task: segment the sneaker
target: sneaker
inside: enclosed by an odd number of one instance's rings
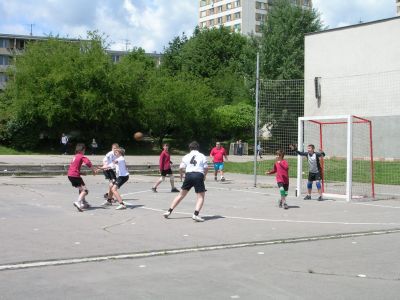
[[[193,214],[192,218],[194,221],[199,222],[204,222],[204,219],[197,215],[198,216],[194,215]]]
[[[121,210],[126,209],[126,205],[125,204],[121,204],[114,209],[119,210]]]
[[[151,189],[154,193],[158,193],[157,192],[156,188],[152,187]]]
[[[323,200],[322,196],[319,196],[318,199],[318,201],[323,201]]]
[[[217,176],[216,177],[215,175],[214,180],[217,181]]]
[[[171,192],[178,192],[179,193],[180,192],[177,188],[173,188],[172,187]]]
[[[221,177],[221,181],[224,182],[225,180],[225,178],[223,177]]]
[[[287,204],[285,202],[283,206],[286,211],[288,208],[289,208]]]
[[[91,207],[91,205],[85,200],[83,200],[82,203],[82,208],[87,209]]]
[[[79,202],[74,202],[73,205],[77,208],[79,212],[83,212],[83,211]]]
[[[169,217],[172,212],[168,211],[167,211],[163,214],[164,218],[168,219],[167,218]]]
[[[112,206],[112,200],[110,200],[112,199],[108,200],[103,203],[102,202],[102,206]]]
[[[282,200],[279,200],[279,208],[282,208]]]
[[[311,200],[311,195],[306,195],[304,198],[304,200]]]

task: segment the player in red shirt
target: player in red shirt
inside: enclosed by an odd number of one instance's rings
[[[83,163],[93,171],[94,175],[96,174],[95,169],[91,162],[88,158],[84,156],[86,149],[84,143],[78,143],[76,146],[75,155],[70,164],[68,171],[68,177],[73,187],[79,188],[79,195],[78,200],[72,204],[81,212],[83,211],[83,208],[87,208],[91,206],[86,202],[85,197],[88,193],[88,189],[86,187],[81,175],[80,170]]]
[[[288,173],[289,167],[288,163],[284,158],[284,153],[281,149],[276,152],[276,161],[272,170],[266,172],[267,175],[274,174],[276,173],[276,181],[280,191],[281,198],[279,202],[279,208],[280,206],[281,208],[283,204],[284,209],[288,209],[289,208],[287,204],[286,203],[286,197],[288,194],[289,181],[289,177]]]
[[[219,171],[221,176],[221,181],[225,181],[224,174],[224,156],[227,161],[228,157],[224,148],[222,147],[221,146],[220,142],[216,142],[216,146],[211,150],[210,155],[214,164],[214,178],[216,182],[217,180],[217,175]]]
[[[169,150],[169,144],[165,143],[163,146],[163,150],[160,155],[159,162],[161,177],[160,177],[152,188],[152,191],[156,193],[157,192],[157,188],[165,179],[165,177],[169,177],[170,179],[171,188],[171,192],[179,192],[179,191],[174,185],[174,177],[171,168],[171,164]]]

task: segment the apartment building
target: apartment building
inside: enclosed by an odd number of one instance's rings
[[[199,28],[217,28],[221,26],[225,26],[234,32],[242,33],[247,35],[250,34],[261,35],[261,25],[266,19],[267,14],[274,2],[274,0],[234,0],[199,0]],[[312,0],[291,0],[293,4],[301,6],[305,8],[312,8]]]
[[[0,91],[5,89],[6,84],[8,79],[7,76],[7,69],[13,65],[13,61],[16,56],[23,54],[25,47],[27,43],[36,41],[41,40],[45,40],[49,38],[47,37],[37,36],[4,34],[0,34]],[[106,50],[109,55],[114,63],[118,63],[122,57],[128,54],[130,52],[123,51]],[[157,66],[159,66],[161,62],[162,55],[157,53],[147,53],[147,55],[153,57],[155,61]],[[80,42],[80,39],[62,39],[68,42]]]

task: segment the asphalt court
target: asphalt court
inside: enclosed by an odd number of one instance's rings
[[[169,182],[162,183],[157,194],[149,190],[157,177],[134,175],[120,190],[129,208],[122,211],[101,207],[107,183],[101,175],[83,177],[90,191],[87,199],[94,207],[82,213],[77,212],[71,204],[78,196],[66,177],[1,177],[0,216],[1,231],[0,290],[9,287],[0,299],[24,298],[24,294],[47,299],[53,290],[68,299],[79,295],[87,297],[128,298],[135,294],[136,298],[177,299],[198,298],[220,299],[301,298],[333,298],[335,287],[343,286],[342,294],[356,296],[355,289],[365,288],[357,295],[391,299],[394,292],[399,293],[400,266],[396,257],[400,248],[400,200],[347,203],[341,200],[307,201],[288,196],[289,211],[277,207],[278,190],[274,186],[273,177],[258,177],[263,187],[253,188],[251,176],[227,174],[228,182],[215,182],[209,175],[206,182],[207,192],[202,215],[207,220],[203,223],[195,223],[191,219],[195,203],[195,194],[192,190],[167,220],[162,217],[162,212],[167,209],[175,194],[170,192]],[[33,289],[21,283],[31,280]],[[112,286],[105,287],[110,276],[113,280]],[[45,283],[57,281],[56,287]],[[298,292],[299,284],[305,289]],[[314,285],[321,288],[317,293]]]

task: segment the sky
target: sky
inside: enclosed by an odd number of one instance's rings
[[[187,37],[191,35],[198,21],[198,0],[9,0],[0,2],[0,33],[29,35],[32,27],[32,35],[39,36],[49,35],[72,38],[85,38],[87,31],[97,30],[106,36],[111,49],[118,50],[128,50],[138,46],[149,52],[162,52],[172,39],[185,33]],[[313,0],[313,7],[318,10],[325,25],[329,28],[334,28],[392,17],[396,15],[396,0]]]

